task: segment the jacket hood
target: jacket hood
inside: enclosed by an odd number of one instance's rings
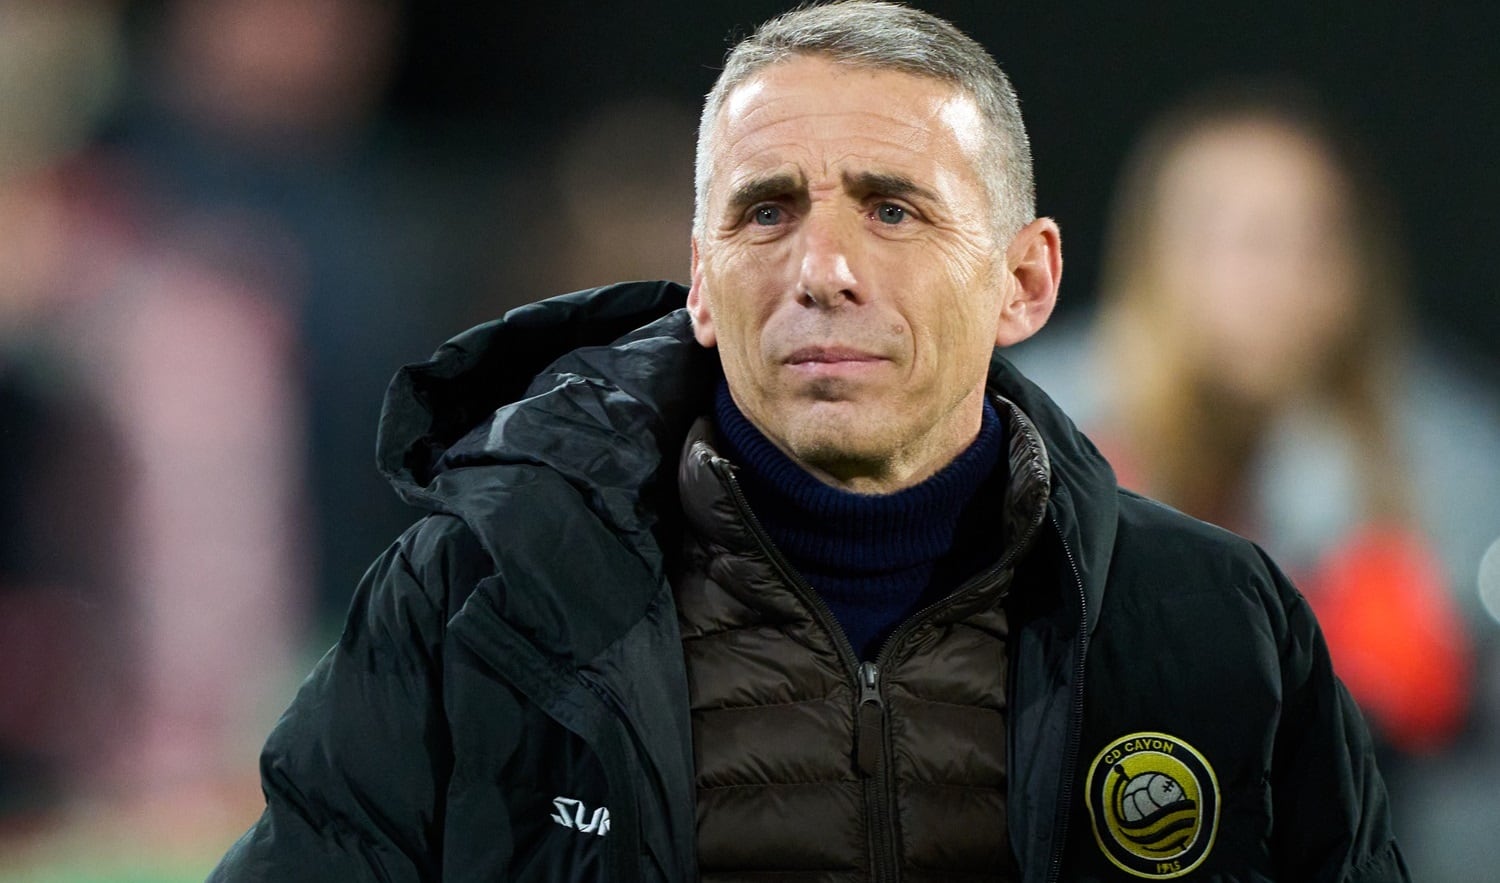
[[[377,445],[378,466],[405,500],[419,508],[459,515],[487,542],[500,542],[486,516],[495,497],[496,471],[473,466],[545,466],[573,485],[604,520],[626,535],[650,530],[652,518],[640,490],[661,488],[658,472],[664,451],[673,454],[719,377],[718,358],[695,341],[685,309],[686,288],[671,282],[637,282],[572,293],[516,308],[501,318],[468,330],[441,346],[429,361],[404,367],[391,382],[384,403]]]
[[[384,401],[377,442],[377,465],[404,498],[420,506],[431,502],[422,492],[445,466],[444,460],[460,453],[477,454],[483,445],[461,444],[478,426],[491,420],[498,410],[528,397],[530,390],[558,372],[548,370],[552,363],[579,350],[601,347],[656,321],[685,304],[686,290],[673,282],[629,283],[570,293],[513,309],[500,318],[469,329],[443,344],[428,361],[404,366],[390,382]],[[653,330],[684,343],[696,343],[664,328]]]

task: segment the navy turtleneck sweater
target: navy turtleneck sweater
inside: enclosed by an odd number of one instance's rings
[[[912,487],[887,495],[857,494],[823,484],[784,454],[740,412],[722,381],[716,395],[714,417],[720,453],[740,468],[737,476],[748,502],[773,542],[829,606],[861,659],[872,660],[887,637],[913,612],[956,589],[960,582],[999,556],[999,520],[987,517],[995,506],[975,504],[977,491],[1003,464],[1003,430],[993,405],[986,398],[980,432],[971,446],[941,471]]]

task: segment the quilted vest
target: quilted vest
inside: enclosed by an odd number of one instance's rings
[[[1007,620],[1003,602],[1020,559],[1040,524],[1047,495],[1047,458],[1033,427],[1011,404],[996,402],[1008,425],[1011,471],[1003,524],[995,524],[995,564],[901,625],[871,663],[860,663],[829,609],[772,545],[739,491],[732,465],[714,452],[705,420],[689,434],[678,476],[687,529],[674,583],[689,681],[696,781],[699,868],[704,882],[797,879],[824,881],[890,881],[1013,880],[1018,878],[1006,830]]]

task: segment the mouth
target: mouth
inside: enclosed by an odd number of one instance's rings
[[[819,345],[800,348],[789,354],[784,361],[785,368],[793,375],[826,390],[825,384],[836,383],[843,389],[843,384],[861,382],[872,379],[890,363],[890,359],[876,353],[852,347],[829,345]]]
[[[853,365],[886,361],[882,356],[855,348],[836,346],[813,346],[797,349],[784,360],[786,364],[794,366],[831,366],[845,364]]]

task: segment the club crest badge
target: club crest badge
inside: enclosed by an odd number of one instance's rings
[[[1147,879],[1168,879],[1186,875],[1199,866],[1212,849],[1219,821],[1220,795],[1215,773],[1202,755],[1184,741],[1163,733],[1139,732],[1116,739],[1099,752],[1089,768],[1086,781],[1086,801],[1098,845],[1113,864],[1127,872]]]

